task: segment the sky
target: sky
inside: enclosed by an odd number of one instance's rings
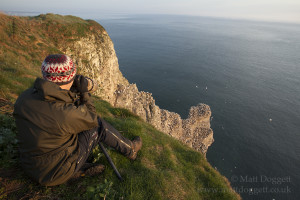
[[[97,19],[98,18],[116,15],[139,14],[167,14],[205,16],[244,19],[270,21],[291,22],[300,23],[300,0],[105,0],[46,0],[0,0],[0,10],[5,12],[12,11],[18,11],[44,13],[69,14],[85,18]]]

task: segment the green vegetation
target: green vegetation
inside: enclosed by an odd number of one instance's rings
[[[31,17],[29,17],[29,19],[40,20],[42,22],[56,23],[67,24],[75,24],[79,23],[82,24],[88,24],[88,22],[87,21],[75,16],[68,15],[66,16],[50,13],[46,14],[42,14],[37,16]]]
[[[124,179],[123,183],[119,181],[99,148],[94,149],[90,161],[104,164],[106,168],[104,172],[98,176],[92,177],[83,176],[78,180],[66,183],[58,186],[48,187],[41,186],[31,180],[24,174],[18,161],[17,141],[16,137],[17,132],[14,120],[12,116],[12,105],[22,91],[31,86],[36,77],[40,75],[40,67],[42,59],[49,53],[59,53],[61,48],[56,45],[57,38],[61,38],[63,44],[67,44],[86,33],[86,26],[92,32],[97,30],[102,31],[102,27],[91,20],[85,21],[77,17],[48,14],[35,17],[22,18],[3,15],[0,14],[0,146],[0,199],[138,199],[240,199],[239,195],[232,191],[229,182],[214,169],[210,165],[201,153],[197,152],[171,137],[158,131],[150,125],[144,122],[137,116],[125,109],[112,107],[109,103],[94,96],[94,101],[98,114],[110,123],[123,134],[130,139],[136,136],[141,136],[143,140],[143,148],[139,153],[136,161],[131,161],[108,147],[108,152]],[[64,25],[62,30],[65,34],[56,33],[50,34],[46,28],[60,29]],[[12,26],[13,20],[15,24],[14,32],[7,33],[6,25]],[[82,31],[73,27],[79,27],[83,27]],[[24,40],[19,39],[24,36]]]
[[[0,97],[11,100],[15,100],[20,93],[23,90],[31,85],[35,77],[40,76],[40,68],[42,60],[49,54],[57,54],[62,53],[69,44],[87,35],[87,33],[94,34],[104,31],[103,27],[92,20],[84,20],[80,18],[72,16],[64,16],[52,14],[44,14],[34,17],[26,17],[8,16],[0,13]],[[10,81],[13,77],[16,80]]]
[[[119,181],[108,163],[106,159],[98,148],[95,149],[91,158],[95,162],[103,163],[106,167],[105,172],[97,177],[83,177],[75,182],[65,184],[53,187],[43,187],[31,181],[18,169],[18,176],[8,178],[6,183],[18,185],[19,189],[15,193],[10,193],[8,197],[12,199],[17,199],[29,194],[52,199],[60,198],[67,199],[85,198],[96,199],[105,197],[109,199],[218,199],[238,199],[237,195],[231,191],[228,182],[215,170],[211,167],[202,154],[182,144],[178,141],[158,131],[127,110],[118,108],[113,108],[106,102],[94,97],[98,113],[130,139],[138,135],[143,138],[143,147],[136,161],[131,161],[112,149],[107,150],[121,174],[126,181],[122,182]],[[1,137],[0,141],[1,159],[0,161],[2,170],[20,167],[17,161],[16,140],[15,138],[16,130],[12,117],[1,115]],[[203,188],[212,188],[221,191],[215,192],[203,192]],[[2,190],[5,191],[5,184],[1,184]]]

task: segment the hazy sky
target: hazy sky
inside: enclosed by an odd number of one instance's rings
[[[108,0],[106,1],[100,0],[20,0],[0,0],[0,10],[7,11],[25,11],[40,12],[45,13],[49,12],[61,14],[69,14],[76,15],[87,18],[93,18],[113,14],[179,14],[190,15],[209,16],[233,18],[252,19],[257,19],[275,21],[287,21],[300,23],[300,0]]]

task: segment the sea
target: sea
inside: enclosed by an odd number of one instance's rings
[[[188,16],[162,15],[125,15],[111,18],[96,19],[107,31],[113,41],[119,62],[121,72],[132,83],[136,83],[139,90],[151,92],[160,108],[179,113],[182,117],[187,119],[190,107],[202,103],[208,104],[212,111],[211,124],[214,134],[214,142],[208,150],[207,159],[211,165],[229,180],[233,189],[239,193],[243,199],[277,200],[282,199],[300,199],[300,65],[300,24],[267,22]]]

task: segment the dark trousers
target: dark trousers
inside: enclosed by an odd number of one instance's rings
[[[80,154],[78,159],[77,161],[77,165],[75,171],[76,172],[81,168],[88,158],[93,148],[95,148],[98,143],[101,142],[115,149],[125,156],[129,156],[131,153],[131,146],[132,144],[130,140],[126,138],[120,133],[114,127],[104,120],[99,117],[98,120],[98,124],[99,126],[93,129],[81,132],[78,136],[78,142]]]

